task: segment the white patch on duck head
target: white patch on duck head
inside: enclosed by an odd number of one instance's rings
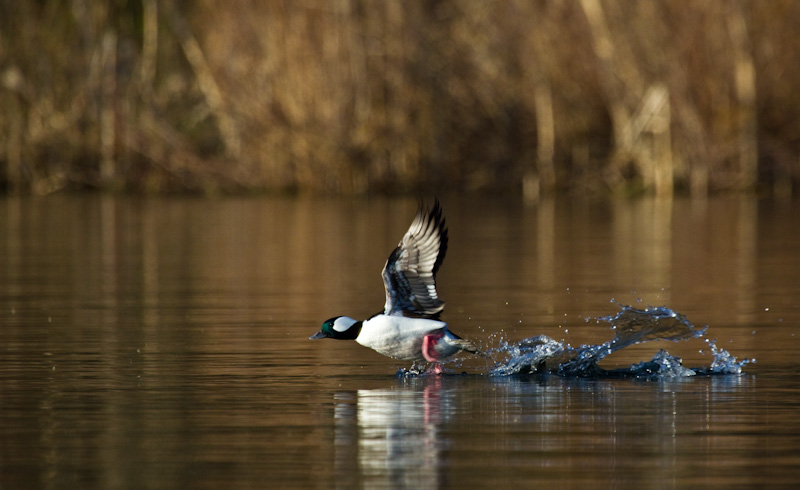
[[[335,320],[332,327],[334,331],[341,332],[345,332],[352,326],[358,322],[356,320],[345,316],[343,316],[336,319]]]

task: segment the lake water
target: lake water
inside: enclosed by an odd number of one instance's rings
[[[650,360],[662,348],[689,367],[707,367],[715,360],[709,341],[742,361],[742,374],[624,377],[545,374],[492,376],[493,361],[473,357],[445,366],[448,375],[396,376],[407,364],[383,357],[352,342],[306,340],[326,318],[343,314],[363,319],[381,309],[384,299],[379,270],[417,211],[415,199],[229,198],[66,196],[4,198],[0,204],[0,488],[680,488],[790,487],[800,481],[800,202],[731,197],[702,200],[554,200],[528,206],[512,198],[442,198],[450,234],[450,247],[437,284],[447,307],[443,317],[454,331],[502,357],[523,339],[543,334],[576,348],[608,342],[617,332],[599,318],[617,314],[622,306],[666,306],[706,332],[704,337],[675,342],[650,342],[621,349],[599,363],[607,371]]]

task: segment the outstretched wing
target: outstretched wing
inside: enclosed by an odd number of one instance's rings
[[[436,289],[435,276],[445,256],[448,242],[448,235],[438,199],[431,210],[423,208],[422,204],[410,227],[398,245],[390,255],[382,271],[386,294],[385,314],[436,319],[444,308],[444,303],[439,299]]]

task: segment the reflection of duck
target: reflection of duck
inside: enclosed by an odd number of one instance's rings
[[[447,229],[437,200],[432,210],[420,208],[410,227],[398,245],[390,255],[382,271],[386,295],[385,310],[361,322],[346,316],[334,317],[324,322],[320,330],[310,339],[329,338],[344,340],[353,340],[384,355],[401,360],[420,361],[425,360],[434,364],[434,372],[441,373],[438,361],[454,356],[462,350],[475,353],[480,353],[473,343],[456,335],[449,330],[447,324],[438,320],[445,304],[439,299],[435,285],[435,276],[446,254],[448,239]]]
[[[441,392],[437,382],[442,378],[434,378],[436,382],[428,384],[422,389],[415,388],[360,390],[354,393],[337,393],[334,414],[336,421],[335,445],[336,449],[335,459],[338,472],[347,477],[354,474],[359,474],[365,487],[416,488],[441,488],[444,466],[441,453],[447,447],[447,440],[440,435],[440,425],[448,419],[448,392]]]

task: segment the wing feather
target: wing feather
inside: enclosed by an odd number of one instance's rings
[[[382,271],[386,294],[385,314],[437,319],[444,308],[444,302],[440,300],[436,291],[435,276],[446,255],[448,240],[448,233],[440,205],[437,199],[432,209],[428,210],[421,205],[408,230],[398,245],[391,253]]]

